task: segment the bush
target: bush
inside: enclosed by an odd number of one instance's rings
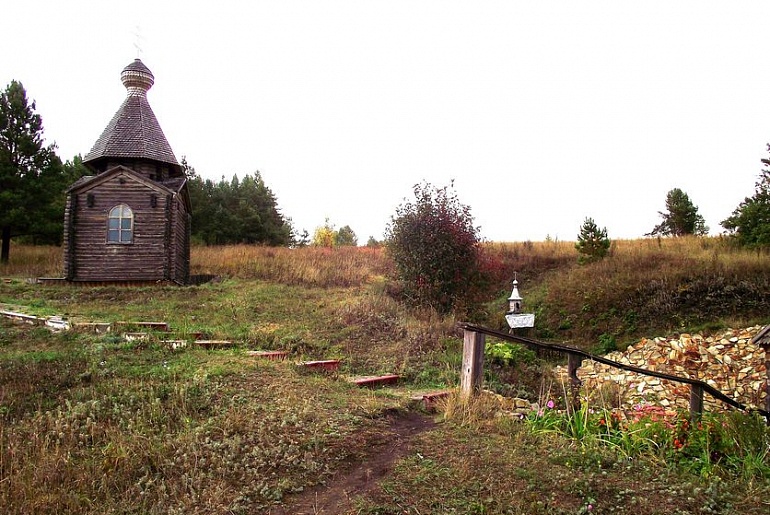
[[[387,248],[395,263],[397,276],[404,296],[420,306],[433,308],[442,313],[467,311],[468,306],[477,298],[484,280],[480,267],[480,241],[469,207],[459,202],[455,192],[446,187],[437,188],[427,183],[414,185],[415,200],[400,205],[386,230],[386,242]]]
[[[497,362],[503,365],[510,366],[514,366],[518,364],[533,364],[536,360],[536,353],[530,349],[518,344],[503,341],[501,342],[490,343],[485,346],[485,355],[490,361]]]

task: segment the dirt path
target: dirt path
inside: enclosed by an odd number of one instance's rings
[[[277,507],[270,511],[270,515],[334,515],[346,513],[352,508],[351,498],[363,494],[376,487],[381,479],[387,476],[396,461],[407,454],[412,439],[423,432],[431,429],[436,425],[429,417],[415,412],[395,412],[387,416],[389,423],[380,440],[374,443],[364,459],[323,485],[285,499],[285,506]]]

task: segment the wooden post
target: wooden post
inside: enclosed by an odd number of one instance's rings
[[[483,365],[485,342],[485,334],[472,331],[465,329],[464,333],[463,356],[461,378],[461,396],[466,399],[478,392],[481,388],[483,373]]]
[[[582,363],[580,356],[576,354],[570,353],[568,356],[568,374],[571,380],[573,387],[577,388],[581,386],[582,382],[577,375],[577,371],[580,367]]]
[[[756,344],[764,351],[765,357],[765,362],[766,376],[764,388],[765,392],[765,401],[764,405],[766,411],[770,412],[770,326],[764,326],[752,339],[752,343]],[[769,427],[770,425],[770,417],[766,417],[766,422]],[[761,395],[761,390],[756,394]]]
[[[569,410],[571,407],[573,413],[580,409],[580,387],[582,383],[577,374],[577,372],[582,363],[581,356],[569,352],[568,357],[568,362],[567,366],[568,374],[571,380],[571,388],[570,388],[572,399],[566,403]]]
[[[703,409],[703,403],[704,393],[702,385],[693,384],[691,385],[690,406],[690,416],[691,422],[697,422],[701,417]]]

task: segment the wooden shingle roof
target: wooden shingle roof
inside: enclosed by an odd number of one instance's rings
[[[82,161],[86,163],[106,158],[135,158],[148,159],[170,164],[176,169],[181,168],[169,144],[147,99],[147,92],[154,83],[154,76],[141,60],[137,59],[122,70],[121,79],[127,90],[126,98],[90,151]]]

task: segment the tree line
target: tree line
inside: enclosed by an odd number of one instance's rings
[[[44,130],[42,118],[36,111],[36,103],[30,100],[21,82],[12,81],[0,94],[0,262],[8,263],[11,240],[34,244],[62,244],[66,190],[78,179],[93,173],[83,163],[79,155],[65,163],[58,157],[56,144],[44,145]],[[276,197],[266,185],[259,172],[240,179],[235,175],[229,182],[223,178],[218,182],[201,179],[183,158],[193,210],[191,234],[193,241],[205,244],[253,243],[277,246],[287,246],[301,240],[301,235],[295,234],[290,218],[284,216],[278,208]]]
[[[209,245],[238,244],[262,244],[272,246],[289,246],[297,238],[290,219],[286,217],[279,210],[276,197],[264,181],[259,171],[239,179],[236,174],[228,182],[223,176],[219,182],[201,178],[187,163],[184,157],[181,163],[188,176],[188,189],[193,209],[191,228],[191,235],[193,242]]]
[[[63,232],[63,212],[67,188],[79,178],[90,173],[78,155],[66,163],[57,156],[55,144],[44,145],[42,119],[20,81],[12,81],[0,95],[0,262],[7,262],[12,238],[35,244],[61,244]],[[217,181],[204,180],[183,159],[193,211],[191,233],[194,242],[211,245],[242,243],[282,246],[301,246],[310,244],[324,246],[358,245],[357,237],[348,225],[337,230],[329,221],[315,230],[312,239],[306,230],[296,231],[290,218],[280,212],[276,198],[259,173]],[[764,166],[755,185],[754,195],[745,198],[721,224],[725,231],[739,245],[762,248],[770,246],[770,159],[761,159]],[[400,221],[414,218],[409,209],[429,210],[431,206],[451,218],[436,225],[460,237],[469,227],[470,211],[445,189],[423,186],[415,188],[416,202],[403,205],[394,216],[385,243],[406,242],[422,233],[418,231],[413,236],[400,234]],[[697,208],[683,190],[674,187],[666,196],[666,210],[659,212],[662,219],[646,236],[704,235],[709,231]],[[578,250],[587,249],[588,255],[600,256],[608,251],[610,243],[605,228],[600,228],[593,219],[587,217],[578,235]],[[368,245],[380,245],[370,237]],[[421,210],[417,219],[427,215]],[[422,219],[426,224],[434,221]]]

